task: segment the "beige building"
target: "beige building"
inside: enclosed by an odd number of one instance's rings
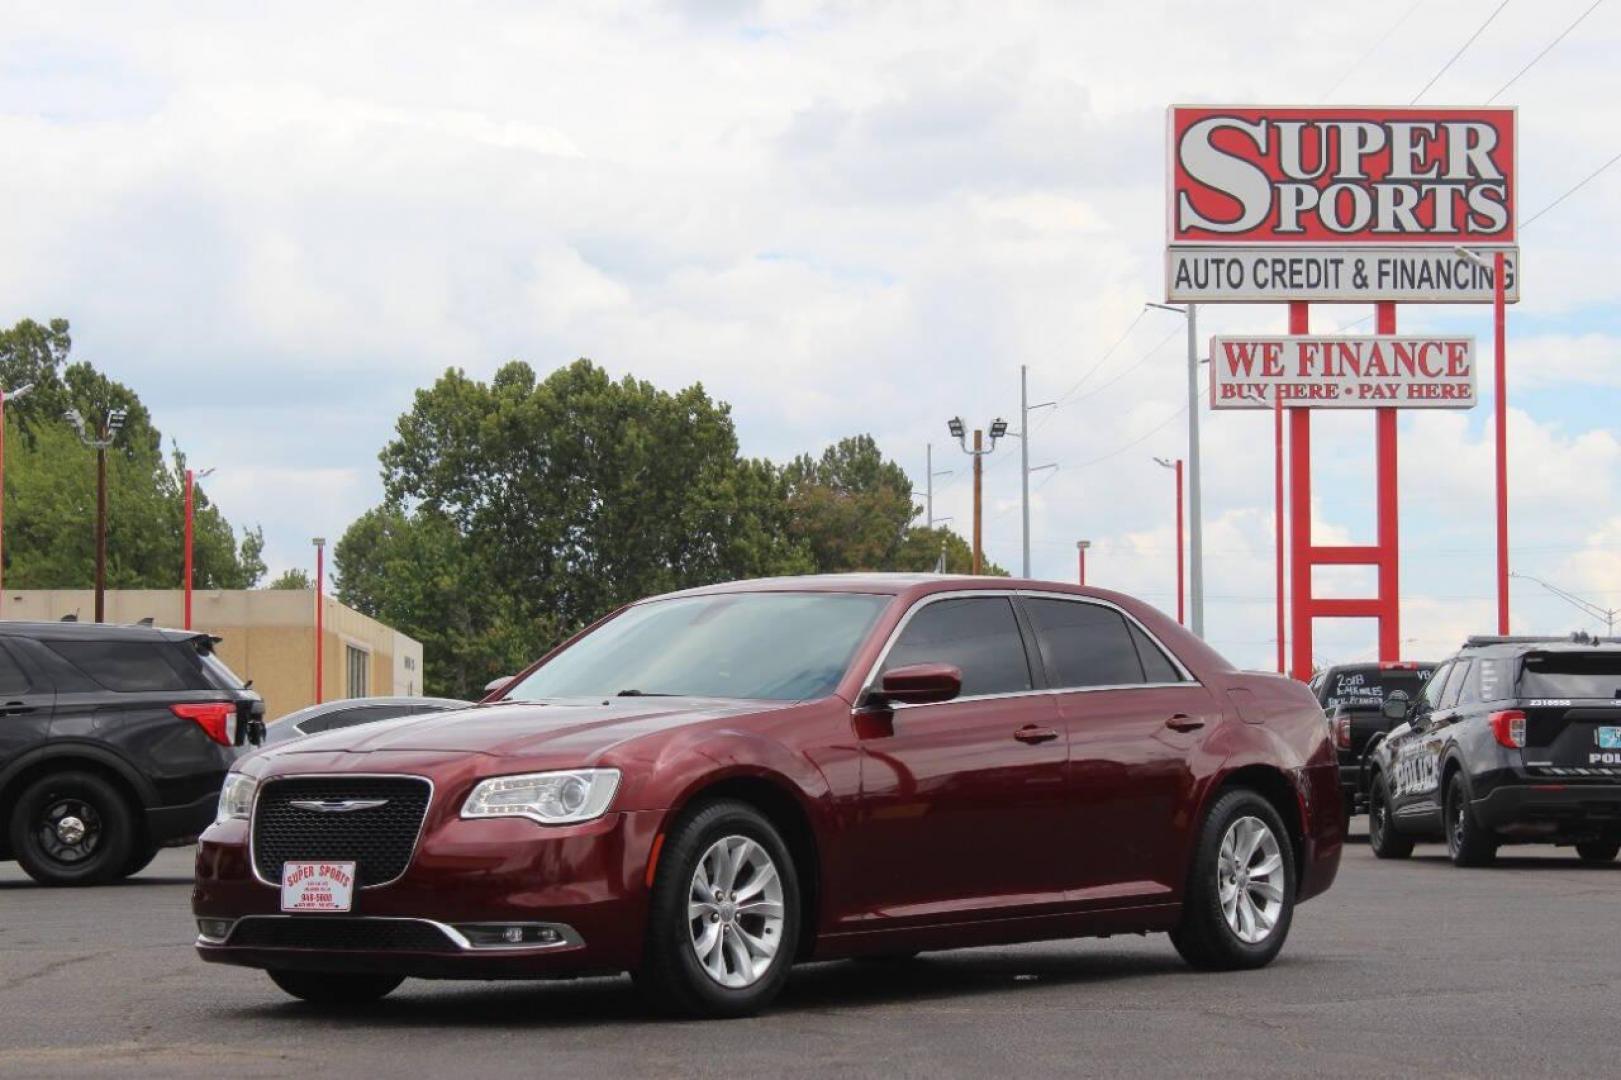
[[[200,590],[193,593],[193,628],[222,638],[217,654],[264,697],[268,720],[315,703],[315,598],[313,590]],[[323,700],[351,697],[422,694],[422,644],[326,596],[323,600]],[[0,600],[0,616],[8,620],[56,621],[69,613],[90,622],[95,612],[92,590],[8,590]],[[106,596],[107,622],[134,623],[150,617],[157,626],[177,628],[183,626],[183,593],[179,590],[110,590]]]

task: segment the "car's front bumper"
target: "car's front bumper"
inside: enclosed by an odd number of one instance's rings
[[[614,813],[580,826],[542,827],[523,819],[444,820],[424,835],[405,874],[393,883],[357,889],[349,914],[283,916],[279,889],[258,879],[251,864],[246,822],[232,821],[210,828],[199,844],[193,898],[197,918],[227,921],[228,931],[199,936],[196,947],[203,960],[262,968],[383,972],[435,978],[528,978],[632,969],[640,957],[645,922],[650,853],[663,813],[653,812]],[[559,940],[536,946],[472,946],[460,930],[469,924],[557,927]],[[379,923],[410,924],[410,932],[377,934]],[[354,935],[325,932],[344,919],[356,923]],[[300,933],[316,920],[329,923],[318,932]]]

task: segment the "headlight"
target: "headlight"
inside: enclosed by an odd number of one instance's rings
[[[581,769],[499,777],[481,781],[468,797],[460,814],[464,818],[524,817],[542,824],[564,824],[588,821],[601,816],[607,809],[617,789],[621,773],[616,769]]]
[[[254,778],[235,771],[227,774],[220,795],[215,822],[217,824],[230,819],[246,819],[250,818],[254,797],[259,782]]]

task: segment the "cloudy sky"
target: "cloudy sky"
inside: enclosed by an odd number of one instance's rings
[[[136,388],[195,463],[219,468],[208,489],[236,523],[263,523],[274,570],[307,562],[311,535],[336,536],[379,496],[376,455],[413,391],[453,364],[481,376],[514,357],[547,371],[580,355],[673,389],[697,380],[733,406],[745,452],[779,459],[868,431],[923,484],[925,445],[935,443],[936,515],[969,522],[967,463],[945,434],[945,419],[1017,418],[1019,365],[1029,365],[1032,401],[1061,400],[1032,424],[1032,464],[1058,463],[1035,477],[1031,535],[1035,576],[1070,578],[1078,537],[1094,540],[1089,577],[1173,608],[1172,480],[1151,458],[1186,453],[1182,320],[1141,306],[1163,296],[1163,111],[1168,102],[1407,104],[1497,7],[1496,0],[1369,0],[1356,4],[1198,2],[922,3],[230,4],[63,5],[9,1],[0,31],[0,319],[69,317],[78,353]],[[1509,313],[1514,567],[1621,608],[1621,165],[1531,223],[1530,217],[1621,150],[1621,2],[1599,7],[1496,100],[1519,106],[1525,301]],[[1493,621],[1490,394],[1475,412],[1416,414],[1402,419],[1403,635],[1409,654],[1439,654]],[[1206,412],[1208,637],[1237,660],[1263,666],[1272,658],[1270,418]],[[1422,98],[1429,105],[1473,105],[1490,99],[1593,0],[1512,0]],[[1372,539],[1372,417],[1352,413],[1318,422],[1318,542]],[[1019,565],[1017,443],[998,447],[986,477],[988,554],[1007,567]],[[1528,582],[1515,582],[1515,629],[1553,632],[1597,625]],[[1403,308],[1402,327],[1490,335],[1489,308]],[[1317,651],[1325,660],[1374,655],[1371,623],[1320,623]],[[1277,306],[1205,308],[1200,330],[1283,332]],[[1372,589],[1371,573],[1351,569],[1320,583],[1343,596]],[[1318,308],[1313,327],[1330,330],[1365,317],[1366,307]]]

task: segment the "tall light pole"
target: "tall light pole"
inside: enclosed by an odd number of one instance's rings
[[[1078,584],[1084,587],[1086,583],[1086,553],[1091,545],[1091,541],[1082,539],[1077,541],[1078,563]]]
[[[1173,461],[1156,457],[1155,462],[1165,468],[1175,470],[1176,505],[1175,519],[1176,523],[1176,585],[1177,617],[1179,624],[1186,625],[1184,569],[1184,536],[1185,528],[1183,514],[1183,460],[1179,458]]]
[[[1029,415],[1032,410],[1056,406],[1057,402],[1049,401],[1032,406],[1028,404],[1027,385],[1027,365],[1020,365],[1020,399],[1021,421],[1018,436],[1021,446],[1021,502],[1022,524],[1022,553],[1021,576],[1028,579],[1031,573],[1030,558],[1030,522],[1029,477],[1032,470],[1029,464]],[[1050,464],[1037,467],[1041,469],[1057,468]]]
[[[3,516],[4,494],[4,407],[7,402],[20,399],[32,390],[34,384],[29,383],[10,391],[0,388],[0,603],[3,603]]]
[[[1497,554],[1496,563],[1498,623],[1498,634],[1509,634],[1509,584],[1507,439],[1506,386],[1506,301],[1505,256],[1502,250],[1495,251],[1491,265],[1473,251],[1460,246],[1453,250],[1492,274],[1494,294],[1495,389],[1494,396],[1496,457],[1495,466]]]
[[[105,591],[106,587],[107,505],[106,452],[113,444],[127,417],[127,410],[120,408],[110,410],[93,435],[89,432],[82,416],[77,409],[68,409],[66,417],[75,428],[84,444],[97,452],[97,512],[95,532],[95,622],[105,622]]]
[[[315,683],[314,704],[323,703],[324,647],[324,604],[323,599],[324,577],[324,554],[325,538],[317,537],[312,540],[316,550],[315,611],[315,633],[314,672]]]
[[[933,510],[933,480],[938,476],[952,475],[953,470],[932,470],[932,443],[927,443],[926,448],[926,520],[927,526],[931,531],[934,527],[936,522]]]
[[[214,473],[214,467],[195,472],[189,468],[185,471],[184,487],[183,568],[184,598],[183,615],[184,629],[192,629],[194,492],[195,481]]]
[[[1199,432],[1197,305],[1191,304],[1180,306],[1151,302],[1145,306],[1184,315],[1187,323],[1187,363],[1188,469],[1189,549],[1191,628],[1195,635],[1204,637],[1204,607],[1202,541],[1201,459]]]
[[[962,450],[973,458],[973,513],[971,574],[977,575],[981,574],[983,562],[982,541],[982,458],[993,452],[997,441],[1007,433],[1007,422],[999,418],[993,420],[989,428],[990,446],[985,446],[983,442],[984,431],[977,429],[973,432],[973,445],[971,450],[966,441],[966,429],[961,417],[953,417],[948,423],[948,432],[957,439]]]
[[[1591,617],[1603,621],[1606,626],[1606,637],[1613,637],[1616,620],[1621,611],[1604,608],[1532,575],[1515,572],[1509,576],[1534,582],[1552,594],[1562,599]]]

